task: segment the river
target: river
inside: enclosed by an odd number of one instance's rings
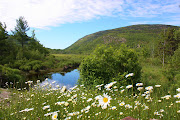
[[[49,83],[53,86],[52,87],[56,88],[57,84],[59,87],[66,86],[68,88],[74,87],[77,83],[77,81],[79,78],[79,71],[76,69],[75,69],[71,71],[66,73],[60,73],[62,74],[58,73],[52,73],[50,78],[47,79],[49,80],[42,81],[40,84],[40,86],[42,86],[48,83]]]

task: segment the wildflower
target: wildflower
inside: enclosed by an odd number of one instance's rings
[[[116,83],[117,83],[117,81],[113,81],[115,82],[112,82],[108,84],[107,83],[104,87],[108,90]]]
[[[136,86],[143,86],[143,83],[137,83]]]
[[[142,89],[143,91],[143,87],[138,87],[137,90],[141,91]]]
[[[52,120],[57,120],[58,113],[56,112],[55,111],[52,115]]]
[[[150,91],[151,90],[154,88],[151,86],[146,87],[145,89]]]
[[[69,102],[70,102],[73,100],[71,99],[66,100]]]
[[[174,97],[179,99],[180,97],[180,93],[176,94],[178,95],[174,95]]]
[[[104,85],[105,84],[100,84],[102,85],[97,85],[96,88],[98,88]]]
[[[63,86],[61,90],[62,93],[66,91],[66,86]]]
[[[161,85],[155,85],[155,87],[161,87]]]
[[[50,108],[50,105],[47,105],[43,107],[43,111],[44,110],[48,108]]]
[[[70,104],[67,102],[65,102],[64,105],[67,106]]]
[[[103,108],[105,108],[109,105],[110,101],[112,98],[106,94],[103,94],[103,96],[100,96],[99,101],[99,105]]]
[[[147,106],[143,106],[146,107],[142,110],[146,110],[150,108]]]
[[[167,95],[165,96],[160,98],[164,99],[164,98],[168,100],[170,97],[171,99],[171,95]]]
[[[86,111],[90,109],[90,106],[87,106],[84,110]]]
[[[125,87],[128,89],[134,87],[131,85],[129,85]]]
[[[37,80],[37,83],[40,83],[40,80]]]
[[[161,115],[157,112],[154,112],[154,115]]]
[[[122,94],[125,90],[124,89],[120,91]]]
[[[132,108],[132,106],[128,104],[127,105],[126,103],[125,108]]]
[[[124,100],[123,102],[122,102],[118,105],[123,106],[125,105],[125,104]]]
[[[89,106],[85,107],[85,108],[81,110],[81,112],[88,111],[89,111],[90,107],[91,106]]]
[[[25,109],[18,112],[28,112],[34,110],[34,108],[27,108]]]
[[[176,101],[176,103],[180,103],[180,101]]]
[[[177,89],[175,90],[179,92],[180,92],[180,88],[179,88]]]
[[[180,110],[178,110],[177,113],[180,113]]]
[[[101,107],[103,108],[101,109],[106,109],[107,107],[107,105],[105,105]]]
[[[31,99],[29,98],[25,99],[28,101]]]
[[[135,73],[130,73],[125,76],[127,79],[129,76],[133,76],[134,74]]]
[[[99,95],[95,97],[95,100],[100,100],[98,99],[102,96],[100,95]]]
[[[114,106],[110,108],[113,110],[116,110],[116,106]]]
[[[55,105],[60,105],[65,104],[65,101],[61,101],[63,102],[56,102]]]
[[[146,91],[143,93],[148,94],[150,93],[150,91]]]
[[[138,108],[136,107],[138,106],[134,106],[134,109]]]
[[[70,120],[71,118],[71,116],[67,117],[63,120]]]
[[[112,87],[115,89],[117,89],[117,86]]]
[[[88,102],[92,101],[92,98],[90,98],[86,101]]]
[[[118,113],[121,115],[123,115],[123,112]]]
[[[164,109],[160,109],[160,112],[164,112]]]
[[[138,101],[135,101],[135,105],[140,105],[142,104]]]
[[[33,97],[35,95],[33,94],[30,96]]]

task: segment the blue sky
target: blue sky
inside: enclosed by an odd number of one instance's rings
[[[46,47],[56,49],[63,49],[71,45],[79,39],[89,34],[104,30],[112,29],[131,25],[140,24],[166,24],[180,26],[180,0],[0,0],[0,21],[6,23],[8,31],[13,30],[15,25],[16,25],[16,21],[20,16],[24,16],[28,23],[31,28],[29,32],[31,36],[31,32],[34,28],[36,35],[37,39]]]

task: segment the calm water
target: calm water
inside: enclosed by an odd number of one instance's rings
[[[41,84],[40,82],[40,86],[42,86],[48,83],[50,83],[54,89],[55,88],[56,88],[57,85],[59,85],[59,87],[66,86],[68,88],[70,88],[76,85],[77,83],[78,78],[79,80],[79,71],[76,69],[75,69],[71,71],[66,73],[53,73],[49,75],[51,76],[49,76],[47,81],[45,80],[44,82],[43,80]]]

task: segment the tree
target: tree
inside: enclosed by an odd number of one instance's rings
[[[177,31],[176,29],[172,28],[169,29],[165,31],[165,30],[164,28],[164,32],[160,34],[161,37],[158,44],[158,54],[160,57],[162,61],[163,67],[164,65],[164,63],[167,62],[168,58],[167,60],[168,56],[169,58],[174,55],[174,51],[178,48],[178,44],[180,43],[180,30]]]
[[[4,26],[0,21],[0,40],[4,40],[7,39],[7,34],[8,36],[6,29],[6,24],[4,22]]]
[[[13,43],[11,43],[8,39],[8,32],[6,30],[6,26],[5,24],[3,25],[0,21],[0,64],[6,64],[12,61],[13,61],[14,58],[16,54],[15,53],[16,51]]]
[[[78,82],[87,86],[102,84],[106,84],[112,81],[118,81],[116,82],[120,85],[123,85],[134,84],[140,80],[140,74],[141,68],[139,64],[137,55],[134,50],[130,49],[125,46],[121,46],[120,49],[116,49],[112,47],[102,46],[97,48],[96,48],[94,52],[89,56],[84,59],[81,63],[80,68],[80,78]],[[134,76],[131,77],[126,79],[125,76],[125,75],[129,73],[134,73]],[[132,82],[133,80],[133,84]]]
[[[29,39],[29,38],[26,33],[30,28],[28,25],[28,24],[24,17],[20,16],[22,17],[18,17],[20,18],[16,20],[17,24],[15,27],[15,31],[13,33],[15,37],[19,42],[21,45],[23,50],[24,45]]]

